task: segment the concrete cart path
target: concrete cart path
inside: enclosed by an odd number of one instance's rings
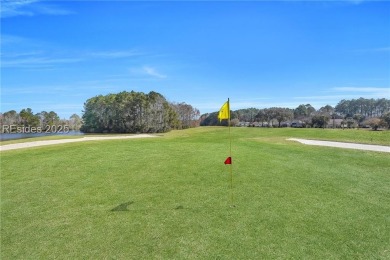
[[[351,149],[365,150],[369,151],[386,152],[390,153],[390,146],[372,145],[364,144],[348,143],[342,142],[326,141],[310,140],[304,139],[290,138],[286,140],[301,142],[299,143],[302,143],[308,145],[322,146],[333,147]]]
[[[158,137],[154,135],[144,134],[139,134],[137,135],[115,136],[106,136],[87,137],[72,139],[49,140],[43,141],[35,141],[29,142],[19,143],[4,145],[0,146],[0,151],[4,151],[18,149],[43,146],[59,144],[68,143],[87,141],[106,140],[126,139],[139,138],[143,138]]]

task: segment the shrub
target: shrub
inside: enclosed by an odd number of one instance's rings
[[[372,129],[376,131],[382,124],[382,123],[381,119],[377,118],[370,118],[366,120],[362,123],[365,125],[369,125]]]

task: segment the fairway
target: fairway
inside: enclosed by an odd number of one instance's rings
[[[390,259],[390,154],[384,153],[305,145],[285,140],[289,138],[299,138],[390,145],[390,131],[298,129],[232,128],[233,186],[233,204],[230,199],[231,195],[229,169],[223,162],[229,154],[229,133],[226,127],[200,127],[194,129],[175,131],[153,138],[79,142],[1,152],[1,259],[222,259]]]

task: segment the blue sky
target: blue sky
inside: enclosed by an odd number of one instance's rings
[[[232,110],[251,107],[262,108],[276,106],[295,108],[300,104],[309,103],[318,109],[327,104],[334,106],[342,99],[364,98],[390,98],[390,2],[361,0],[331,1],[186,1],[182,2],[152,1],[73,1],[1,0],[1,112],[31,107],[34,112],[55,110],[63,119],[74,113],[81,115],[84,102],[93,96],[124,91],[158,91],[170,101],[190,103],[202,113],[217,111],[229,96]]]

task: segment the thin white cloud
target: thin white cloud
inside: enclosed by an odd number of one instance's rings
[[[43,3],[41,0],[2,0],[1,5],[1,9],[0,14],[1,18],[4,18],[18,16],[32,16],[41,14],[42,15],[65,15],[74,14],[74,12],[62,8],[56,5]]]
[[[58,6],[52,5],[47,5],[39,4],[34,7],[34,11],[38,14],[49,15],[55,15],[53,16],[60,15],[70,15],[75,14],[75,12],[65,9],[62,8]]]
[[[318,100],[335,100],[340,99],[338,100],[349,98],[349,97],[353,98],[355,96],[353,95],[321,95],[317,96],[302,96],[292,97],[292,99],[297,100]]]
[[[364,49],[359,49],[353,50],[353,52],[358,53],[389,53],[390,51],[390,47],[388,46],[384,47],[376,47]]]
[[[28,38],[15,35],[1,34],[1,39],[0,43],[1,47],[1,59],[8,58],[14,58],[18,56],[34,56],[45,53],[50,53],[54,52],[53,45],[49,42],[40,40],[32,38]]]
[[[92,52],[90,55],[90,56],[100,58],[107,58],[111,59],[120,58],[124,58],[142,55],[143,53],[140,52],[135,50],[131,50],[127,51],[110,51]]]
[[[0,44],[4,46],[5,45],[13,45],[22,43],[26,41],[28,39],[19,36],[4,34],[2,34]]]
[[[85,59],[84,57],[76,56],[71,53],[67,53],[62,49],[57,48],[49,42],[45,42],[29,38],[26,38],[13,35],[2,35],[1,48],[2,46],[1,59],[1,68],[45,68],[52,67],[55,65],[79,62]]]
[[[19,95],[40,94],[59,94],[63,95],[74,94],[74,89],[80,90],[80,86],[68,85],[50,85],[42,86],[30,85],[27,87],[6,87],[2,89],[2,94],[3,96],[14,95]]]
[[[118,50],[108,51],[104,50],[100,51],[87,52],[79,50],[65,50],[61,49],[49,42],[45,42],[29,38],[26,38],[13,35],[2,35],[1,38],[2,51],[0,55],[2,63],[1,67],[24,67],[42,67],[42,65],[51,65],[63,63],[70,63],[95,59],[121,59],[135,57],[144,55],[146,54],[136,49],[124,50]]]
[[[385,88],[371,87],[337,87],[332,89],[336,91],[351,92],[373,92],[382,91],[386,89],[389,91],[389,88]]]
[[[346,0],[347,2],[357,5],[362,3],[366,0]]]
[[[38,92],[38,91],[32,88],[10,88],[12,89],[7,88],[3,88],[2,91],[2,96],[14,95],[18,95],[33,94]]]
[[[3,0],[1,3],[1,9],[0,13],[2,18],[16,16],[30,16],[34,15],[32,11],[27,10],[23,10],[24,8],[25,7],[36,2],[38,2],[38,0],[13,0],[15,1],[9,0]]]
[[[162,74],[155,69],[155,68],[147,66],[145,66],[144,65],[143,70],[147,75],[161,79],[167,78],[167,76],[163,74]]]
[[[390,95],[390,88],[388,87],[383,87],[385,88],[379,87],[336,87],[331,89],[331,91],[335,92],[344,93],[348,93],[349,95],[353,95],[357,96],[360,95],[364,95],[365,97],[369,97],[388,98]]]
[[[386,98],[390,97],[390,88],[380,87],[336,87],[324,92],[328,95],[305,96],[301,96],[291,97],[292,100],[295,100],[301,104],[305,104],[309,103],[313,106],[317,108],[328,104],[334,106],[339,102],[344,99],[350,100],[351,99],[357,99],[361,97],[366,98],[371,98],[375,99],[382,98]]]
[[[19,59],[6,60],[2,60],[1,65],[1,67],[6,68],[28,68],[45,67],[49,67],[57,64],[72,63],[78,62],[82,61],[82,59],[74,58],[58,58],[38,57],[29,57],[25,58]]]
[[[381,48],[375,48],[371,49],[374,51],[383,52],[390,52],[390,47],[383,47]]]
[[[1,53],[0,56],[3,58],[16,58],[29,57],[43,54],[43,52],[41,51],[29,51],[25,52],[13,52]]]
[[[163,79],[167,78],[167,75],[163,74],[155,69],[154,67],[148,66],[142,66],[144,67],[140,67],[130,68],[129,70],[130,74],[134,77],[137,77],[134,79],[142,80],[159,79]]]

